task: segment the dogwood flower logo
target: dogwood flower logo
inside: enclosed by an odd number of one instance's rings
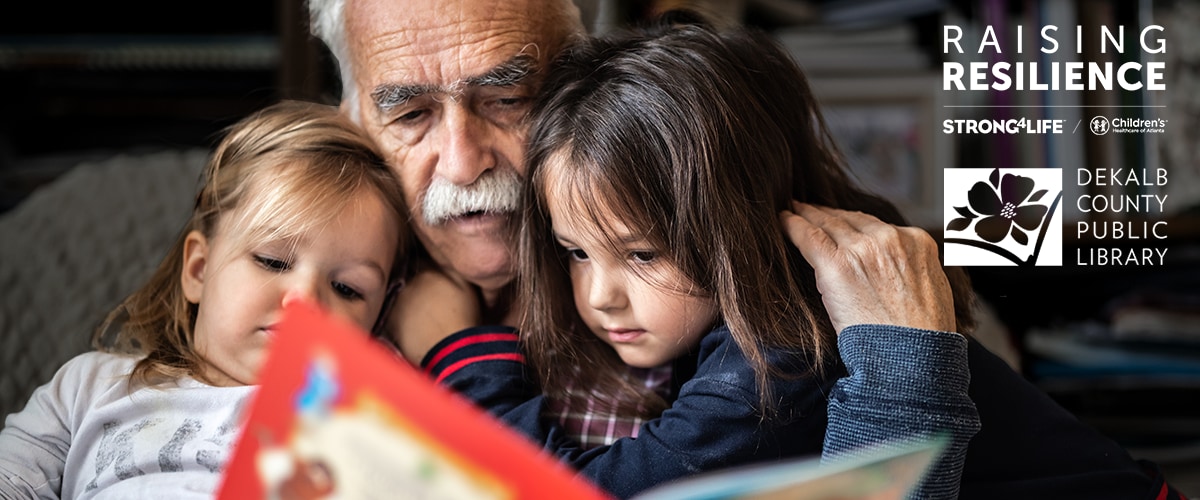
[[[951,221],[947,226],[948,230],[965,230],[979,214],[988,216],[977,222],[975,229],[976,234],[985,241],[996,243],[1011,235],[1018,243],[1028,244],[1028,236],[1021,229],[1031,231],[1038,228],[1048,210],[1048,206],[1031,203],[1038,201],[1048,192],[1044,188],[1033,194],[1034,182],[1031,178],[1006,173],[998,183],[999,171],[997,168],[989,179],[989,183],[977,182],[968,193],[969,207],[954,207],[962,217]]]
[[[944,250],[947,265],[997,265],[1005,262],[987,262],[975,255],[958,259],[952,249],[959,245],[985,250],[1014,264],[1022,266],[1043,265],[1061,265],[1061,228],[1057,233],[1058,258],[1040,262],[1039,258],[1048,226],[1062,217],[1054,217],[1061,195],[1061,169],[1004,169],[992,169],[985,180],[978,180],[987,169],[946,169],[946,203],[953,211],[948,211],[945,229]],[[1056,194],[1052,198],[1046,199],[1052,188]],[[1044,182],[1035,182],[1034,176],[1042,177]],[[1049,186],[1038,190],[1038,184]],[[957,233],[965,233],[961,238]]]

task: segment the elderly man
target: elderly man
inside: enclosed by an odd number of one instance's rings
[[[343,107],[359,121],[389,155],[405,186],[418,234],[434,260],[446,270],[477,286],[489,308],[503,307],[503,291],[513,275],[504,232],[519,189],[524,130],[521,124],[538,84],[538,70],[572,35],[583,31],[575,8],[567,1],[472,2],[350,0],[340,12],[337,3],[321,11],[313,1],[315,27],[340,62],[344,88]]]
[[[577,8],[567,0],[309,0],[314,30],[339,61],[343,85],[343,106],[377,140],[402,181],[419,239],[448,280],[419,275],[400,299],[405,316],[397,318],[399,345],[409,359],[417,364],[435,344],[454,331],[484,322],[514,324],[506,317],[513,309],[508,288],[514,273],[506,235],[521,183],[525,115],[538,86],[541,69],[572,37],[584,34]],[[956,326],[950,287],[938,261],[936,243],[925,233],[911,228],[864,233],[841,211],[808,207],[783,222],[796,239],[810,243],[801,250],[817,271],[818,284],[836,329],[863,323],[908,326],[950,333]],[[978,428],[978,416],[967,394],[966,341],[960,334],[933,337],[884,339],[856,344],[859,356],[879,360],[874,369],[897,372],[865,374],[862,367],[847,361],[850,377],[841,381],[847,399],[830,404],[826,454],[917,431],[937,432],[948,430],[942,423],[954,420],[956,441],[933,474],[954,494],[967,442]],[[892,405],[898,399],[888,381],[899,379],[928,386],[906,414],[880,417],[876,398],[891,390]],[[476,291],[483,312],[448,310],[439,296],[467,286]],[[910,349],[877,349],[889,343],[911,343]],[[910,355],[929,361],[918,371]],[[947,407],[955,409],[954,419],[940,418]]]

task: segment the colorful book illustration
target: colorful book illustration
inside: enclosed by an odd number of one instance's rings
[[[243,429],[223,478],[217,499],[382,498],[447,499],[609,499],[607,495],[502,422],[422,374],[356,326],[335,318],[306,303],[289,305],[260,374],[260,387],[247,412]],[[725,499],[901,499],[917,483],[945,444],[940,438],[859,451],[854,458],[826,466],[814,458],[755,465],[698,475],[654,488],[636,497],[640,500]]]
[[[428,378],[355,326],[325,314],[312,305],[290,305],[260,374],[260,388],[251,405],[218,494],[218,499],[281,498],[561,499],[603,499],[609,497],[497,420]]]

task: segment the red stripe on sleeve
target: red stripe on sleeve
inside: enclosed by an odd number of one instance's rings
[[[502,360],[515,361],[525,363],[524,355],[517,353],[499,353],[497,354],[482,355],[464,359],[454,363],[445,369],[436,379],[436,383],[441,383],[443,379],[462,368],[470,364],[477,362],[493,360]]]
[[[518,335],[514,333],[494,333],[486,334],[476,335],[453,342],[442,349],[433,357],[424,369],[427,373],[431,372],[433,367],[439,362],[454,351],[466,346],[480,343],[498,341],[518,341]]]

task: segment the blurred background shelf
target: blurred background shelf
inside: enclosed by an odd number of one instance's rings
[[[332,100],[336,93],[331,58],[308,36],[306,14],[299,0],[241,2],[222,0],[183,5],[145,0],[132,0],[115,4],[81,3],[66,7],[54,2],[26,2],[22,16],[0,16],[0,108],[0,212],[10,209],[32,191],[83,160],[100,160],[121,151],[211,146],[219,131],[252,111],[284,97]]]

